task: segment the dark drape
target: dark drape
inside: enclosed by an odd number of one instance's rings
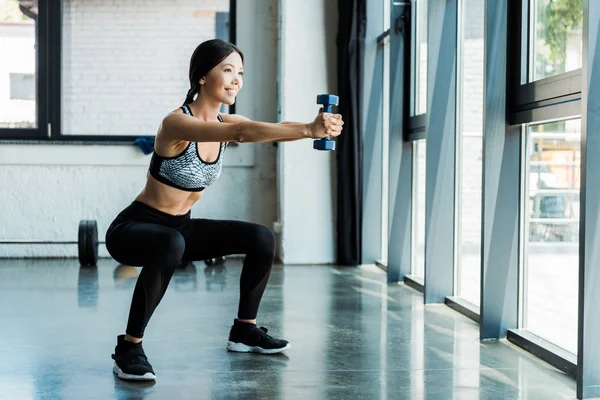
[[[339,105],[338,112],[343,116],[344,122],[343,133],[337,139],[336,150],[337,160],[337,263],[342,265],[355,266],[361,264],[362,234],[362,141],[360,133],[361,120],[360,115],[360,104],[362,73],[362,59],[366,26],[366,0],[338,0],[339,23],[338,28],[338,83]]]

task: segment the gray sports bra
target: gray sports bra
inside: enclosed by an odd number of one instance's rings
[[[226,142],[221,142],[220,146],[219,155],[215,161],[208,163],[202,160],[198,153],[197,147],[197,143],[190,141],[188,145],[184,151],[178,155],[173,157],[163,157],[154,152],[151,159],[149,170],[150,174],[157,180],[167,185],[181,190],[194,192],[201,191],[215,182],[220,175],[222,168],[222,162],[223,156],[226,146]],[[185,114],[194,116],[188,106],[185,105],[181,107]],[[218,114],[218,121],[223,122],[222,118]]]

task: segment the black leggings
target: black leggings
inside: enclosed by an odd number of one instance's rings
[[[126,265],[143,267],[134,290],[126,333],[137,338],[142,338],[149,320],[162,298],[174,272],[183,261],[195,261],[233,254],[245,254],[240,283],[240,298],[238,312],[238,319],[255,319],[261,299],[269,277],[274,256],[275,240],[273,232],[264,226],[245,222],[202,219],[190,219],[190,212],[182,216],[175,216],[159,211],[140,202],[135,201],[120,213],[107,230],[106,245],[111,256],[119,262]]]

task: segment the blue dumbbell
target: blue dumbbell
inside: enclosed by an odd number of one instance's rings
[[[321,104],[323,107],[323,112],[329,113],[333,112],[331,110],[332,106],[337,106],[339,103],[339,97],[334,95],[326,94],[321,94],[317,96],[317,104]],[[331,151],[335,149],[335,141],[327,137],[313,141],[313,148],[319,150],[326,150]]]

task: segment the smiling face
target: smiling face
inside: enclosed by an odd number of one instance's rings
[[[225,104],[230,105],[235,104],[235,98],[243,85],[243,64],[242,59],[238,53],[234,51],[205,75],[200,81],[201,89],[201,94],[210,96]]]

